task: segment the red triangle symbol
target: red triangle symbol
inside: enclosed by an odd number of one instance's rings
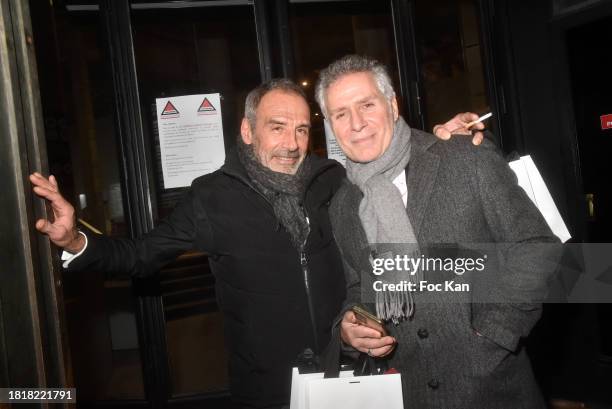
[[[204,98],[204,99],[200,106],[198,110],[198,112],[207,111],[214,111],[216,110],[214,107],[207,98]]]
[[[180,113],[170,101],[168,101],[161,114],[162,116],[165,115],[175,115]]]

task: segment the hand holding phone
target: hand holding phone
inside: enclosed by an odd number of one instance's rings
[[[340,327],[341,340],[346,344],[361,352],[366,353],[372,357],[382,357],[386,356],[392,352],[396,345],[396,339],[389,335],[381,319],[380,319],[361,306],[355,306],[344,314]]]
[[[358,323],[362,325],[366,326],[380,332],[382,337],[387,336],[388,334],[384,326],[384,323],[377,317],[362,307],[355,305],[351,309],[355,316]]]

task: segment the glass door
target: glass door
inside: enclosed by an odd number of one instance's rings
[[[36,47],[37,63],[50,173],[56,176],[63,194],[75,207],[81,228],[97,231],[111,237],[127,237],[130,233],[125,216],[126,211],[122,191],[122,175],[114,117],[113,79],[107,56],[104,25],[99,15],[97,2],[90,2],[77,9],[34,0],[30,4]],[[79,402],[115,400],[129,401],[145,399],[145,395],[136,312],[136,299],[132,291],[130,279],[125,276],[109,276],[91,270],[77,273],[63,274],[63,307],[66,318],[72,379],[79,395]]]
[[[148,2],[122,0],[46,2],[31,0],[31,5],[51,173],[57,176],[63,193],[77,208],[78,217],[94,229],[109,236],[128,237],[149,229],[148,217],[156,224],[169,213],[186,188],[166,188],[163,181],[155,107],[155,98],[214,93],[219,93],[225,151],[231,149],[237,137],[246,94],[261,82],[260,51],[255,25],[255,9],[252,1]],[[63,279],[72,375],[81,406],[151,407],[188,406],[227,407],[227,359],[222,318],[215,301],[214,280],[209,268],[206,255],[193,252],[184,255],[152,278],[143,282],[124,276],[107,276],[93,272],[65,275]],[[135,157],[148,171],[133,165]],[[134,109],[134,94],[140,111]],[[136,69],[135,77],[130,69],[133,64]]]
[[[245,96],[264,79],[285,72],[305,88],[312,111],[312,150],[321,155],[327,154],[322,117],[312,93],[319,71],[335,59],[350,53],[367,54],[387,64],[405,115],[419,100],[420,77],[424,77],[429,127],[459,111],[487,109],[487,100],[481,94],[472,10],[455,0],[445,24],[434,23],[427,3],[416,1],[417,20],[430,18],[432,26],[445,28],[436,35],[422,23],[410,45],[413,17],[398,12],[415,2],[367,0],[319,1],[216,0],[183,2],[146,0],[66,0],[57,3],[31,0],[50,165],[68,198],[78,206],[79,217],[106,235],[130,237],[149,230],[167,215],[188,188],[170,186],[164,181],[156,99],[218,93],[224,151],[232,149],[238,136]],[[82,402],[127,401],[126,407],[134,407],[136,400],[155,408],[187,402],[198,402],[227,393],[228,379],[223,320],[215,300],[214,278],[208,266],[207,255],[193,252],[182,256],[143,285],[126,278],[89,274],[64,278],[74,377]],[[444,81],[439,72],[451,74],[445,79],[468,84],[466,90],[451,93],[451,106],[441,110],[428,104],[441,99],[435,88],[438,81]],[[451,46],[444,48],[449,34]],[[416,55],[423,55],[419,65]]]
[[[322,115],[314,97],[314,89],[320,70],[335,60],[347,54],[356,54],[365,55],[375,58],[386,65],[395,84],[395,89],[399,90],[399,76],[393,22],[390,1],[349,1],[309,2],[289,2],[288,19],[295,66],[295,79],[304,89],[308,98],[312,113],[311,146],[312,150],[322,156],[326,156],[326,142]]]
[[[431,130],[435,124],[443,123],[458,112],[471,111],[482,115],[490,111],[489,99],[486,91],[483,67],[479,14],[477,3],[471,0],[441,0],[434,2],[423,0],[414,0],[415,38],[419,55],[419,73],[422,80],[426,130]]]
[[[491,109],[486,89],[481,50],[479,13],[476,3],[470,0],[449,0],[430,2],[424,0],[402,1],[372,1],[364,0],[324,1],[290,0],[287,9],[288,49],[284,56],[290,60],[288,72],[304,87],[311,107],[313,124],[311,146],[320,155],[326,155],[326,145],[322,116],[313,96],[314,86],[320,70],[337,58],[354,53],[373,57],[386,65],[392,78],[400,106],[400,111],[412,126],[431,132],[434,125],[445,121],[459,112],[470,111],[484,114]],[[283,17],[281,13],[279,25],[283,26]]]
[[[175,3],[132,2],[132,27],[144,136],[150,150],[154,192],[153,217],[156,223],[168,214],[187,188],[166,188],[163,175],[156,99],[202,94],[219,94],[219,105],[214,108],[221,111],[222,131],[226,153],[235,145],[247,93],[261,82],[254,9],[250,2],[195,2],[177,8]],[[224,391],[228,389],[227,353],[223,331],[223,319],[215,301],[214,278],[208,266],[206,255],[193,252],[184,255],[159,273],[164,318],[171,396],[178,397]]]

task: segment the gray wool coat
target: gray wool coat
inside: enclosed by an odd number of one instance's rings
[[[447,141],[439,141],[435,136],[412,129],[411,159],[406,172],[408,191],[407,211],[421,249],[427,256],[428,248],[440,243],[501,243],[501,258],[505,261],[501,270],[504,278],[495,282],[499,302],[491,303],[425,301],[426,294],[415,293],[416,308],[414,317],[395,326],[387,325],[399,342],[388,363],[402,372],[405,408],[414,409],[440,408],[493,409],[544,408],[545,404],[534,378],[528,358],[520,341],[527,335],[540,316],[541,305],[536,302],[504,303],[505,296],[517,288],[541,290],[554,271],[554,265],[547,261],[558,257],[558,246],[536,244],[558,242],[541,215],[517,183],[516,177],[504,160],[489,142],[475,148],[468,138],[457,137]],[[365,234],[358,216],[358,210],[362,195],[361,191],[347,180],[334,197],[329,211],[335,237],[343,256],[347,286],[347,297],[344,310],[357,303],[362,303],[361,277],[371,277],[372,267]],[[369,283],[365,283],[365,291],[370,291]]]

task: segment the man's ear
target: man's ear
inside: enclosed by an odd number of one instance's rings
[[[244,143],[248,145],[252,144],[252,134],[250,125],[248,120],[245,116],[242,120],[240,130],[242,139]]]
[[[397,98],[395,94],[391,99],[391,105],[393,113],[393,119],[395,123],[399,117],[399,111],[398,107]]]

